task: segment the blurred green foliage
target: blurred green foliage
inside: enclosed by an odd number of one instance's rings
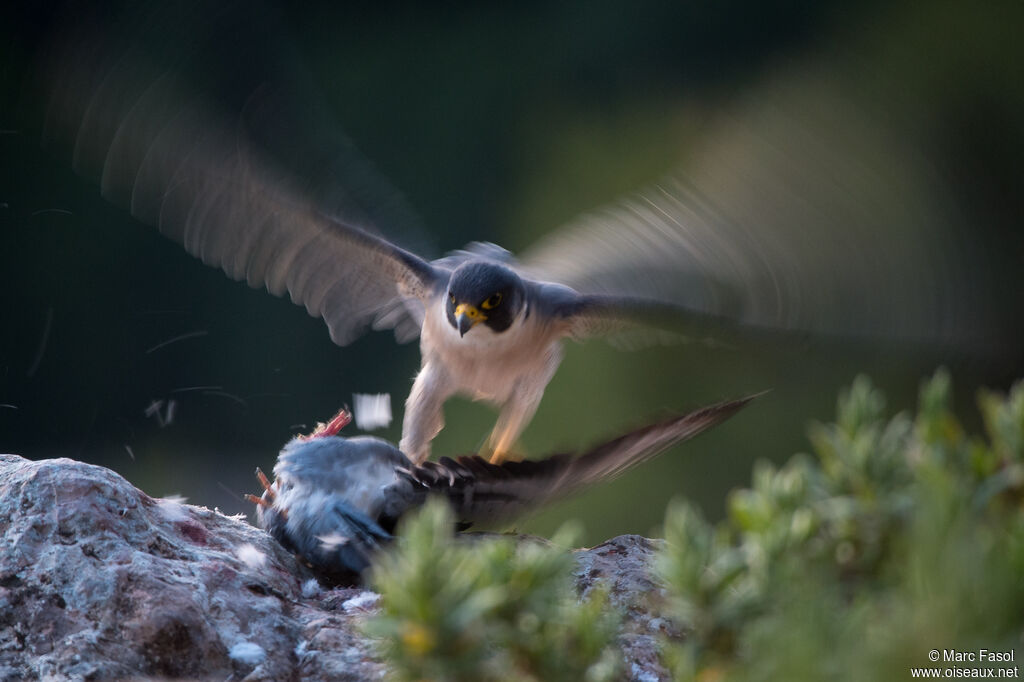
[[[598,589],[581,602],[572,587],[573,556],[561,549],[532,541],[516,542],[512,537],[485,537],[455,540],[451,532],[453,517],[445,504],[436,500],[403,526],[396,551],[384,556],[375,568],[371,584],[381,593],[382,613],[367,622],[366,631],[380,641],[382,656],[389,662],[396,680],[615,680],[620,664],[614,641],[619,625],[619,615],[609,607],[605,593]],[[553,540],[556,545],[570,545],[572,533],[564,530]]]
[[[670,612],[686,634],[681,641],[666,642],[664,655],[676,679],[907,679],[910,667],[929,666],[929,650],[1010,650],[1020,639],[1024,624],[1024,520],[1020,504],[1024,485],[1024,382],[1017,383],[1007,398],[983,391],[979,400],[988,438],[968,437],[952,413],[949,375],[942,370],[921,386],[917,418],[901,414],[886,420],[884,395],[862,376],[840,397],[836,423],[811,427],[814,456],[797,455],[780,468],[763,462],[754,469],[752,487],[732,493],[726,519],[712,526],[688,503],[675,504],[666,516],[666,548],[656,568],[670,589]]]

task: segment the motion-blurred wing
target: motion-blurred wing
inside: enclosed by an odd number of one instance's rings
[[[497,466],[478,456],[443,458],[437,462],[426,462],[406,472],[399,472],[403,482],[412,484],[424,498],[430,494],[440,494],[450,501],[460,522],[472,522],[503,519],[533,510],[550,501],[564,498],[587,487],[612,479],[633,467],[652,458],[672,446],[689,439],[729,418],[749,403],[756,395],[699,409],[685,415],[639,428],[596,447],[578,457],[560,453],[541,460],[507,461]]]
[[[890,134],[885,120],[860,111],[826,80],[805,77],[769,83],[758,95],[740,104],[731,118],[721,120],[677,172],[660,183],[617,204],[585,216],[546,237],[520,257],[523,269],[537,279],[561,283],[585,294],[652,298],[711,315],[711,332],[724,316],[747,325],[859,337],[877,337],[992,352],[991,341],[999,336],[1000,311],[993,306],[997,289],[968,233],[958,225],[933,171],[910,140]]]
[[[287,293],[313,315],[325,318],[335,343],[348,344],[368,326],[394,328],[400,341],[417,336],[422,316],[422,301],[434,286],[437,271],[425,261],[372,232],[374,214],[380,206],[366,186],[380,182],[353,157],[357,154],[345,140],[324,132],[327,127],[314,108],[295,103],[296,85],[262,85],[222,107],[195,91],[196,64],[190,73],[179,61],[197,58],[189,54],[156,67],[142,41],[144,33],[120,53],[96,35],[71,43],[54,59],[45,138],[51,147],[73,146],[73,163],[77,172],[100,180],[104,197],[183,245],[192,254],[255,287],[264,286],[277,296]],[[247,88],[246,84],[232,83],[228,73],[221,88]],[[308,142],[309,127],[321,138],[321,147]],[[383,207],[384,216],[397,214]]]
[[[764,339],[770,332],[762,329],[754,330],[745,328],[732,317],[707,313],[681,305],[651,299],[614,295],[573,293],[563,297],[551,307],[550,314],[564,325],[566,335],[578,339],[601,335],[610,336],[615,344],[620,346],[643,345],[658,341],[669,343],[678,341],[697,342],[713,346],[731,345],[738,340],[749,340],[755,334]]]

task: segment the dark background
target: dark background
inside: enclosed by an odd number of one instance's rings
[[[239,494],[257,489],[252,469],[271,470],[277,450],[290,435],[328,417],[355,392],[389,392],[397,418],[383,436],[398,441],[403,403],[419,361],[417,345],[396,346],[390,333],[373,332],[345,350],[332,346],[323,324],[289,302],[232,281],[102,199],[94,180],[73,173],[68,149],[41,147],[43,104],[37,66],[62,28],[88,18],[117,27],[122,36],[148,30],[163,49],[199,50],[198,73],[240,74],[237,95],[266,67],[293,73],[312,100],[401,196],[394,211],[411,241],[437,254],[474,239],[493,240],[516,252],[577,215],[653,182],[688,162],[688,152],[707,131],[787,75],[812,70],[916,143],[958,214],[962,234],[994,253],[983,274],[997,281],[1007,331],[992,346],[1020,348],[1024,123],[1024,53],[1018,40],[1024,9],[1020,3],[736,2],[561,2],[482,7],[474,3],[305,3],[302,9],[163,3],[159,6],[28,5],[13,9],[0,32],[0,269],[3,279],[0,345],[0,450],[34,458],[66,456],[111,467],[151,495],[184,494],[192,501],[231,513],[250,510]],[[769,388],[773,391],[728,424],[599,490],[537,516],[523,527],[547,533],[568,518],[582,518],[591,543],[622,532],[655,533],[668,499],[683,494],[717,517],[729,489],[748,482],[751,463],[760,457],[780,461],[804,447],[807,422],[832,417],[838,389],[865,371],[889,392],[892,411],[912,407],[918,382],[942,363],[952,368],[962,417],[975,426],[973,394],[981,384],[1005,389],[1021,372],[1020,353],[992,355],[876,343],[855,345],[814,339],[785,353],[681,346],[622,353],[601,342],[572,345],[523,441],[531,455],[581,447],[656,415]],[[448,426],[434,443],[435,454],[475,450],[493,426],[494,412],[456,399],[446,406]],[[146,410],[154,401],[176,402],[173,423],[163,425]]]

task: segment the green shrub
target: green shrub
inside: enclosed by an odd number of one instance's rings
[[[510,537],[452,537],[453,517],[441,501],[433,501],[400,528],[398,545],[377,562],[371,584],[381,593],[381,613],[367,622],[366,631],[378,640],[382,657],[387,661],[396,680],[615,680],[620,664],[615,642],[620,618],[600,589],[581,602],[573,586],[574,557],[563,548],[571,545],[570,533],[561,533],[551,546],[532,541],[516,541]]]
[[[687,503],[673,503],[666,516],[664,546],[654,568],[668,589],[663,608],[682,636],[663,641],[663,660],[677,680],[910,680],[910,668],[950,668],[950,663],[929,661],[930,651],[1010,651],[1024,634],[1024,385],[1018,384],[1006,398],[987,391],[978,396],[987,436],[969,437],[950,410],[950,379],[942,370],[922,385],[916,419],[902,414],[886,418],[884,396],[861,377],[839,397],[837,422],[811,426],[812,455],[798,454],[782,467],[762,462],[755,466],[750,487],[730,495],[726,519],[712,525]],[[402,526],[396,546],[378,561],[371,583],[381,594],[382,612],[366,622],[395,678],[406,680],[612,680],[623,672],[615,644],[620,618],[599,590],[581,602],[571,581],[574,562],[567,533],[549,545],[494,536],[454,538],[450,511],[435,502]],[[981,662],[960,664],[959,668],[1008,668],[1018,664]]]
[[[885,398],[862,377],[840,397],[836,424],[812,426],[810,436],[815,456],[797,455],[781,468],[763,462],[755,467],[751,488],[730,495],[727,518],[713,527],[685,502],[672,505],[666,519],[666,550],[658,557],[657,570],[670,591],[668,609],[684,633],[682,641],[665,642],[664,658],[677,679],[798,680],[847,679],[910,679],[910,667],[949,667],[929,660],[930,650],[1010,651],[1024,632],[1024,383],[1017,384],[1007,398],[984,392],[979,399],[988,439],[967,437],[950,410],[950,378],[942,370],[921,387],[917,419],[884,417]],[[1013,667],[1016,663],[978,663],[963,666]]]

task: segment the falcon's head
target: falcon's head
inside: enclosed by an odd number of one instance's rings
[[[510,269],[497,263],[476,261],[464,263],[454,270],[451,276],[446,294],[446,310],[449,323],[463,336],[473,327],[481,323],[497,333],[505,332],[513,323],[521,311],[526,301],[526,289],[520,277]]]

